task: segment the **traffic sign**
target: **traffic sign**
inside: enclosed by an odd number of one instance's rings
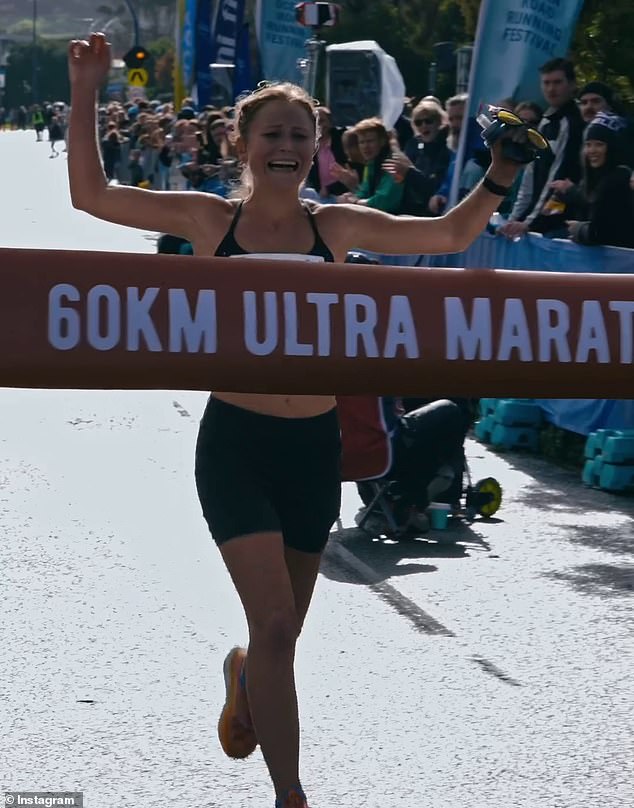
[[[128,71],[128,85],[136,87],[143,87],[147,85],[149,76],[147,70],[143,68],[135,68]]]

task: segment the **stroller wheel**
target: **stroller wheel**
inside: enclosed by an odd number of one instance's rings
[[[493,516],[499,510],[502,500],[502,489],[499,482],[494,477],[489,477],[477,481],[467,496],[467,510],[486,518]]]

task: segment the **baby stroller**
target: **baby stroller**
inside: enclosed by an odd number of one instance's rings
[[[398,539],[411,538],[429,530],[429,522],[424,511],[430,502],[445,502],[450,506],[454,516],[462,516],[471,522],[478,517],[490,518],[501,506],[502,492],[498,481],[491,477],[473,483],[465,457],[463,443],[469,424],[467,405],[443,400],[420,405],[420,400],[410,402],[411,410],[407,412],[408,400],[374,396],[339,396],[337,401],[343,448],[342,459],[342,478],[347,481],[354,481],[364,505],[355,518],[358,527],[374,537],[385,536]]]

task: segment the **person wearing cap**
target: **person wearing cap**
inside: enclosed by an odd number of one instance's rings
[[[609,113],[614,111],[614,98],[612,89],[606,84],[600,81],[593,81],[586,84],[580,91],[578,96],[580,113],[584,123],[588,124],[601,112]]]
[[[578,185],[566,185],[566,180],[553,182],[552,186],[566,206],[565,212],[569,238],[579,244],[592,245],[605,245],[634,248],[634,214],[633,195],[630,187],[631,169],[623,163],[625,153],[627,121],[619,116],[602,112],[589,123],[584,133],[582,153],[582,178]]]

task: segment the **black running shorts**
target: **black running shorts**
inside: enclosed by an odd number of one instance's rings
[[[325,547],[331,527],[339,514],[341,500],[340,431],[335,408],[321,415],[305,418],[286,418],[259,414],[210,397],[202,418],[196,448],[195,474],[198,493],[204,516],[214,539],[218,545],[238,536],[262,532],[281,532],[286,545],[298,550],[311,553],[321,552]]]

